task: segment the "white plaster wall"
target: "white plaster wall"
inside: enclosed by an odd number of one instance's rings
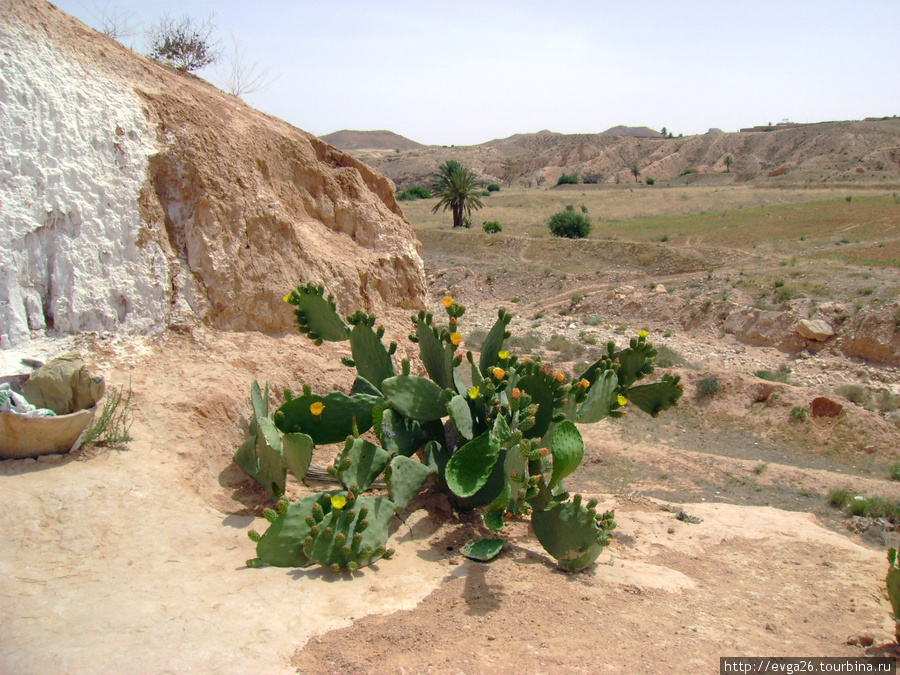
[[[166,258],[156,243],[136,244],[141,223],[137,196],[147,177],[148,157],[155,152],[154,133],[143,113],[140,100],[132,90],[104,76],[100,70],[88,70],[78,62],[17,26],[0,23],[0,350],[24,343],[34,334],[91,331],[155,332],[163,327],[168,309],[169,284]]]

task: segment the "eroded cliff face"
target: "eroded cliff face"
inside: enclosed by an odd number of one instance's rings
[[[0,173],[0,348],[23,342],[35,331],[115,331],[147,333],[200,321],[221,329],[278,332],[291,328],[293,317],[282,301],[285,292],[303,280],[323,284],[338,297],[341,311],[424,307],[425,283],[418,242],[393,197],[393,184],[363,164],[299,129],[254,110],[199,79],[159,66],[87,27],[42,0],[20,0],[0,8],[0,144],[4,149]]]

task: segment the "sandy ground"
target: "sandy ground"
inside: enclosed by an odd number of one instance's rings
[[[679,522],[674,506],[637,494],[597,494],[605,505],[617,508],[617,538],[595,567],[575,576],[559,573],[523,524],[511,523],[506,553],[489,565],[465,561],[457,549],[482,531],[475,520],[433,517],[419,510],[397,525],[391,542],[398,554],[350,578],[316,570],[246,569],[243,562],[255,555],[246,530],[263,528],[264,498],[230,461],[249,407],[245,394],[253,377],[272,380],[274,388],[306,381],[321,389],[347,385],[348,371],[302,338],[198,331],[191,335],[171,333],[152,340],[96,341],[80,346],[113,385],[132,384],[136,414],[129,449],[1,463],[0,526],[5,536],[0,561],[0,673],[104,673],[267,672],[337,673],[624,672],[717,672],[719,655],[859,655],[892,651],[893,624],[883,582],[887,567],[883,549],[825,527],[813,515],[764,507],[699,502],[678,504],[702,523]],[[622,431],[601,425],[585,429],[590,459],[609,460]],[[691,461],[690,454],[658,444],[647,449],[647,461]],[[875,646],[866,649],[844,643],[858,634],[872,636]],[[578,489],[591,490],[589,476]]]

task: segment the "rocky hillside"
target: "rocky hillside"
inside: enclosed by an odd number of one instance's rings
[[[517,135],[476,146],[445,148],[433,147],[398,153],[357,152],[357,156],[396,182],[401,190],[425,182],[437,166],[448,159],[457,159],[482,175],[485,181],[530,187],[553,186],[562,173],[577,173],[583,182],[610,184],[635,182],[631,168],[638,167],[640,181],[650,178],[671,183],[721,183],[760,182],[781,184],[862,183],[895,183],[900,181],[900,118],[775,127],[770,131],[750,131],[730,133],[710,133],[681,138],[643,137],[611,134],[615,129],[599,134],[560,134],[547,131]]]
[[[325,284],[353,308],[421,307],[424,303],[424,274],[417,241],[393,197],[393,184],[361,162],[307,133],[257,111],[199,79],[152,62],[86,26],[42,0],[19,0],[0,5],[0,141],[5,158],[0,173],[0,349],[15,345],[44,330],[66,333],[93,331],[156,332],[168,325],[187,325],[201,321],[220,329],[280,332],[289,329],[293,318],[282,302],[285,290],[304,280]]]

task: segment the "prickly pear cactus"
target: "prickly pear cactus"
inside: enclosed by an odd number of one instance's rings
[[[443,326],[428,312],[413,315],[410,340],[417,345],[425,376],[412,373],[409,361],[401,362],[399,372],[393,361],[396,344],[385,345],[374,316],[359,311],[344,320],[321,286],[305,284],[290,292],[284,300],[294,306],[300,331],[316,342],[349,340],[352,357],[343,359],[344,365],[355,368],[358,376],[350,392],[314,393],[308,385],[297,398],[286,391],[285,403],[270,415],[267,398],[255,383],[252,393],[254,412],[247,439],[235,459],[276,496],[283,492],[287,468],[299,476],[306,471],[315,445],[345,442],[330,471],[344,490],[314,494],[266,513],[272,524],[264,535],[251,535],[258,543],[254,565],[321,565],[337,571],[353,571],[385,556],[390,522],[396,510],[408,508],[427,481],[448,491],[459,509],[483,508],[485,526],[500,533],[507,518],[529,516],[537,539],[564,570],[577,571],[593,563],[607,544],[615,523],[612,513],[597,514],[595,499],[583,505],[581,496],[570,497],[562,484],[581,464],[586,448],[576,424],[624,416],[630,407],[654,416],[676,404],[684,389],[678,378],[667,375],[651,385],[638,383],[654,370],[655,350],[643,330],[623,350],[609,343],[605,354],[575,379],[535,359],[517,357],[506,348],[512,315],[501,309],[476,361],[471,352],[457,352],[464,339],[459,323],[466,310],[449,296],[441,301],[448,318]],[[389,498],[361,496],[383,474]],[[359,437],[371,428],[375,437]],[[501,550],[494,539],[490,551]]]
[[[560,567],[569,571],[580,571],[595,561],[609,541],[609,532],[615,528],[614,515],[609,512],[601,514],[596,513],[597,500],[592,500],[583,506],[581,496],[577,495],[571,500],[544,511],[535,511],[532,515],[532,527],[543,548],[556,558]]]
[[[888,549],[888,555],[889,567],[886,580],[888,592],[894,615],[895,621],[895,632],[898,642],[900,642],[900,568],[897,561],[897,549],[893,547]]]

